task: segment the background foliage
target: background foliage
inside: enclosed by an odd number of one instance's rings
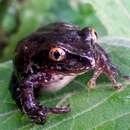
[[[30,0],[0,0],[0,60],[1,62],[9,60],[13,57],[14,53],[13,52],[16,45],[18,41],[29,34],[41,25],[44,25],[51,22],[59,21],[63,21],[73,23],[78,25],[82,28],[86,26],[92,26],[97,30],[99,37],[100,44],[104,47],[109,54],[113,62],[119,69],[123,74],[130,75],[130,38],[129,40],[130,32],[130,0],[90,0]],[[128,82],[122,81],[124,88],[124,90],[120,92],[115,91],[112,88],[111,83],[103,76],[100,77],[98,81],[97,87],[93,92],[88,92],[86,86],[86,81],[91,77],[91,73],[83,75],[77,78],[63,90],[57,93],[51,94],[47,94],[39,99],[41,102],[47,106],[54,106],[58,104],[64,103],[71,104],[72,112],[67,114],[61,115],[50,115],[46,124],[41,126],[30,123],[27,117],[19,112],[14,102],[11,98],[8,89],[8,84],[10,76],[12,69],[12,62],[5,62],[0,64],[0,130],[29,130],[27,129],[36,130],[86,130],[130,130],[130,86]]]

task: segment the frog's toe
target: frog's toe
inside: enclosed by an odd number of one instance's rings
[[[96,84],[96,82],[92,80],[89,80],[87,84],[89,90],[91,90],[95,88]]]
[[[48,112],[47,111],[43,109],[40,109],[38,110],[31,115],[30,114],[30,118],[32,119],[32,121],[38,124],[44,124],[46,121],[47,116]]]
[[[120,91],[123,90],[123,87],[121,83],[117,83],[113,85],[115,89]]]
[[[58,107],[50,108],[50,112],[52,113],[59,114],[66,113],[71,111],[71,108],[67,105],[68,106],[64,106]]]

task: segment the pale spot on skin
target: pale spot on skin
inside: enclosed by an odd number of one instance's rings
[[[26,46],[23,48],[26,50],[29,48]]]

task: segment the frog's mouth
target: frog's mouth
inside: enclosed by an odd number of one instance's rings
[[[69,73],[80,73],[85,72],[90,69],[91,66],[89,65],[85,66],[78,62],[79,63],[73,64],[73,62],[72,62],[69,64],[64,66],[65,71]]]
[[[77,59],[79,58],[75,59],[70,59],[67,61],[66,62],[64,65],[64,68],[66,72],[70,73],[74,73],[78,74],[83,73],[94,67],[95,63],[95,62],[96,61],[85,58],[83,58]]]

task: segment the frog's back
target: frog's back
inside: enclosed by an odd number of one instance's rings
[[[75,42],[79,40],[78,38],[78,34],[77,33],[79,29],[77,26],[71,24],[60,22],[55,22],[57,23],[52,23],[41,27],[34,32],[30,35],[25,38],[18,43],[16,48],[15,51],[15,56],[14,63],[16,67],[19,71],[23,71],[24,66],[26,68],[29,63],[31,59],[31,57],[35,56],[38,53],[42,50],[47,50],[52,46],[54,46],[60,44],[60,45],[62,44],[66,46],[66,45],[70,45]]]
[[[31,48],[35,46],[36,47],[37,45],[38,49],[42,44],[44,47],[44,48],[48,47],[48,45],[52,43],[52,44],[56,44],[53,42],[56,41],[61,42],[66,44],[67,43],[71,43],[75,41],[79,40],[78,36],[79,27],[68,23],[60,22],[54,22],[56,23],[51,23],[47,25],[41,27],[34,32],[33,33],[22,40],[17,44],[16,51],[19,52],[19,49],[24,48],[26,45],[26,48]],[[29,45],[30,47],[27,46]]]
[[[75,25],[69,23],[61,22],[54,22],[56,23],[51,23],[42,27],[37,30],[39,32],[52,31],[59,31],[57,30],[61,31],[72,30],[74,31],[79,30],[79,27]]]
[[[64,44],[68,44],[70,45],[71,43],[79,41],[79,31],[80,31],[79,27],[72,24],[61,22],[55,22],[57,23],[52,23],[44,26],[38,29],[35,33],[36,34],[37,32],[37,35],[41,35],[42,38],[43,36],[46,40],[46,43],[49,43],[47,42],[54,44],[58,44],[53,42],[57,42],[57,41],[62,43]]]
[[[17,45],[16,50],[17,53],[24,53],[28,55],[28,54],[32,54],[36,52],[33,51],[38,51],[40,47],[41,48],[48,49],[49,47],[54,45],[58,45],[58,42],[64,44],[65,46],[68,45],[74,45],[72,44],[80,42],[80,38],[78,33],[79,31],[79,27],[71,24],[60,22],[55,22],[57,23],[52,23],[39,28],[38,30],[37,30],[27,37],[19,42]]]

